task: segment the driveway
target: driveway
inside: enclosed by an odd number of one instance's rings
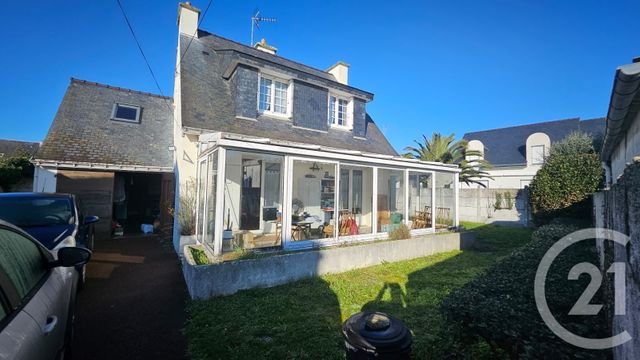
[[[73,354],[75,359],[186,359],[186,341],[181,330],[184,326],[186,318],[185,306],[188,296],[178,260],[170,242],[164,243],[156,236],[142,236],[96,242],[94,255],[88,266],[86,288],[78,295],[78,301]]]

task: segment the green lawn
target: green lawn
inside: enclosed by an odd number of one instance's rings
[[[498,259],[530,240],[531,230],[466,223],[466,228],[476,228],[478,239],[474,250],[450,252],[397,263],[389,263],[339,274],[325,276],[267,289],[258,289],[243,291],[231,296],[215,298],[207,301],[194,301],[189,306],[190,320],[185,330],[192,359],[249,359],[253,358],[296,359],[316,358],[333,359],[344,358],[340,331],[342,322],[351,315],[364,309],[383,311],[402,319],[414,333],[413,358],[441,358],[447,355],[450,345],[444,320],[439,311],[440,302],[451,290],[463,285]]]

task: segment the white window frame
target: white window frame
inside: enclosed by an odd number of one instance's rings
[[[531,164],[534,165],[543,165],[546,157],[546,147],[543,143],[538,145],[532,145],[531,148]],[[536,159],[536,155],[535,150],[537,148],[541,148],[542,150],[542,160]]]
[[[293,93],[293,81],[277,77],[260,73],[258,81],[257,98],[257,110],[259,114],[275,117],[286,118],[290,118],[292,113]],[[284,113],[274,111],[275,107],[275,83],[278,82],[287,85],[286,108]],[[260,109],[261,83],[263,79],[271,80],[270,91],[270,97],[269,102],[271,110],[264,110]]]
[[[139,123],[140,121],[141,110],[142,108],[140,106],[122,103],[114,103],[114,104],[112,109],[111,120],[132,123]],[[116,117],[116,115],[118,107],[122,107],[126,108],[135,109],[136,111],[136,116],[135,120],[123,118]]]
[[[353,99],[334,93],[330,92],[328,96],[327,102],[328,106],[327,121],[330,127],[340,129],[347,130],[351,130],[353,127]],[[341,125],[337,123],[332,122],[332,114],[337,122],[339,111],[339,105],[340,99],[347,102],[345,117],[345,124]],[[331,110],[332,98],[335,98],[334,114]]]

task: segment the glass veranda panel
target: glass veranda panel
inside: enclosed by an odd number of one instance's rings
[[[206,186],[206,204],[205,217],[206,225],[204,233],[204,243],[213,248],[215,234],[216,202],[217,195],[216,191],[218,178],[218,151],[215,151],[207,156],[208,167],[207,165],[208,172]]]
[[[435,224],[437,229],[450,227],[454,225],[455,213],[455,177],[454,173],[436,172],[435,177],[436,194],[435,195],[436,205],[435,214],[434,212]]]
[[[339,198],[339,224],[338,235],[341,236],[368,234],[372,233],[373,207],[373,169],[369,167],[365,167],[345,165],[341,165],[340,169]]]
[[[228,150],[226,154],[225,181],[224,191],[225,195],[224,210],[223,250],[227,251],[236,248],[247,249],[264,248],[281,246],[282,233],[283,181],[283,166],[284,160],[282,156],[267,154],[232,150]]]
[[[196,225],[197,239],[200,243],[203,241],[203,235],[205,228],[205,206],[206,196],[207,168],[207,158],[200,160],[198,170],[197,193],[198,198],[197,199],[198,206],[197,209],[197,221]],[[184,190],[187,193],[182,196],[188,196],[188,191],[189,193],[191,185],[188,181]]]
[[[432,175],[429,173],[409,172],[409,219],[411,222],[411,229],[417,229],[432,228],[432,212],[432,190],[433,182]]]
[[[328,238],[333,237],[335,228],[336,186],[336,164],[317,161],[293,160],[292,179],[292,202],[291,237],[292,241]]]
[[[392,231],[397,228],[403,223],[405,202],[404,179],[404,171],[400,170],[380,169],[378,171],[377,219],[377,232],[387,232]]]

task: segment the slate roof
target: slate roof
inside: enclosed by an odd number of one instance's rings
[[[398,155],[371,117],[367,115],[366,139],[356,138],[349,132],[334,129],[330,129],[325,133],[293,126],[291,122],[263,117],[258,121],[235,118],[235,106],[230,82],[221,76],[235,58],[234,53],[242,53],[301,73],[302,78],[310,76],[321,81],[326,81],[336,86],[344,86],[337,83],[331,74],[284,58],[261,51],[204,31],[199,30],[199,37],[191,42],[187,53],[180,64],[182,113],[182,126],[196,129],[217,131],[303,143],[313,144],[344,149],[391,155]],[[192,38],[182,35],[180,38],[182,50],[187,47]],[[351,87],[355,91],[362,91]]]
[[[170,108],[172,100],[167,97],[80,80],[72,78],[60,106],[47,135],[35,157],[36,160],[46,160],[83,163],[129,165],[173,168],[173,154],[169,148],[173,145],[173,118]],[[139,123],[131,123],[110,120],[115,102],[140,106],[142,110]]]
[[[478,140],[483,143],[485,150],[485,158],[495,166],[526,165],[526,139],[532,134],[538,132],[544,133],[548,135],[552,143],[559,141],[572,132],[577,131],[583,131],[597,138],[604,136],[605,124],[605,119],[601,118],[591,119],[582,121],[578,118],[560,120],[489,130],[466,133],[463,138],[467,140]]]
[[[41,143],[4,139],[0,139],[0,156],[10,156],[14,154],[19,151],[23,151],[27,153],[33,155],[38,149]]]

